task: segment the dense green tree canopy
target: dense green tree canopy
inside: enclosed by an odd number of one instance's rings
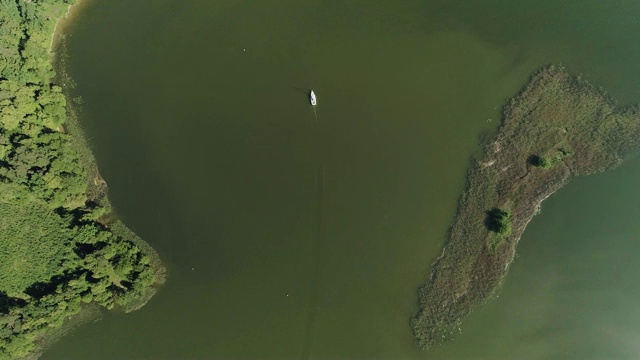
[[[135,309],[151,296],[154,285],[162,281],[161,267],[151,249],[141,250],[141,241],[121,223],[106,221],[109,210],[107,199],[88,196],[93,178],[88,165],[93,159],[83,159],[77,138],[65,132],[66,102],[62,89],[53,83],[54,73],[51,63],[50,44],[55,25],[73,1],[69,0],[0,0],[0,358],[19,358],[36,351],[39,339],[51,329],[61,326],[66,319],[79,311],[82,303],[96,303],[111,309],[117,305],[126,310]]]

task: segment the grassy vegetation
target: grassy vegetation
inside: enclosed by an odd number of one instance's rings
[[[433,265],[431,275],[419,292],[419,309],[411,321],[419,346],[426,348],[451,338],[465,316],[489,299],[499,285],[514,258],[516,246],[526,226],[538,210],[541,202],[560,188],[574,176],[585,175],[610,169],[620,164],[623,158],[640,146],[640,107],[617,108],[611,99],[583,80],[571,77],[561,68],[551,66],[536,72],[520,94],[511,100],[503,109],[503,121],[495,138],[486,143],[482,152],[469,169],[466,187],[460,199],[457,214],[451,226],[448,239],[442,254]]]
[[[95,162],[75,122],[68,122],[67,103],[61,88],[55,84],[49,48],[55,25],[73,1],[67,0],[0,0],[0,358],[18,358],[33,355],[47,339],[47,334],[58,333],[61,326],[90,303],[111,309],[117,306],[127,311],[136,309],[144,304],[164,280],[163,267],[154,251],[119,221],[112,221],[104,183],[98,174]]]

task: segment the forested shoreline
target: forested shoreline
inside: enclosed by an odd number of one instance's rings
[[[106,186],[100,179],[91,151],[87,148],[77,125],[69,122],[66,99],[62,88],[55,84],[50,45],[55,26],[75,0],[0,0],[0,358],[18,358],[35,356],[41,351],[44,340],[87,304],[97,304],[110,309],[117,307],[126,311],[135,310],[144,304],[164,280],[164,269],[155,252],[123,224],[114,217],[106,195]]]
[[[615,168],[626,156],[640,148],[640,106],[619,108],[613,99],[584,80],[568,75],[563,68],[550,66],[535,73],[522,91],[503,108],[503,121],[494,138],[483,145],[483,151],[473,162],[468,172],[466,187],[462,195],[442,254],[433,265],[431,274],[419,294],[419,309],[412,320],[413,331],[420,346],[426,348],[443,341],[452,339],[460,329],[460,323],[473,309],[487,301],[499,286],[514,258],[517,244],[529,221],[539,212],[541,203],[575,176],[586,175]]]

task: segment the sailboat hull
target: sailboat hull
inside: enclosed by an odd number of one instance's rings
[[[310,93],[309,99],[312,106],[316,106],[317,105],[317,101],[316,96],[313,90]]]

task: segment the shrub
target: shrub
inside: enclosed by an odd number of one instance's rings
[[[489,229],[503,237],[507,237],[511,234],[512,222],[512,216],[510,212],[505,210],[494,208],[488,212],[488,215],[486,220],[486,224]]]

